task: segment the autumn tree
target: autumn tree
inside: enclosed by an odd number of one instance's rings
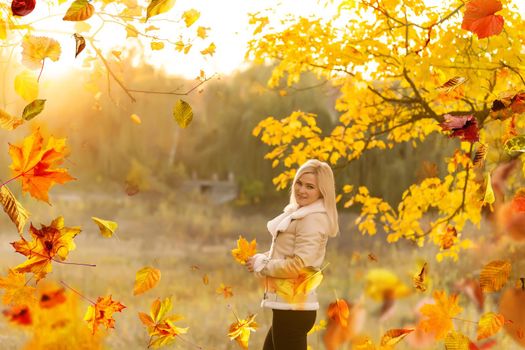
[[[469,246],[469,241],[461,238],[461,233],[467,222],[478,225],[481,219],[485,192],[491,192],[487,174],[500,162],[520,154],[511,150],[521,149],[517,138],[523,126],[522,105],[524,83],[522,49],[524,43],[523,20],[515,1],[475,0],[469,2],[450,0],[431,6],[426,0],[344,0],[326,3],[327,12],[332,9],[331,15],[323,18],[290,16],[280,19],[270,13],[253,13],[254,39],[250,42],[249,55],[257,63],[276,62],[268,86],[283,89],[292,87],[299,82],[304,72],[313,72],[321,79],[327,80],[341,91],[334,107],[340,112],[338,125],[330,130],[320,130],[316,115],[299,109],[287,116],[267,117],[252,132],[272,149],[265,157],[282,170],[273,183],[282,190],[294,176],[295,168],[311,156],[330,162],[334,168],[344,168],[372,150],[389,150],[402,143],[409,143],[415,148],[433,134],[454,138],[457,150],[440,161],[446,163],[447,173],[440,177],[431,176],[405,190],[400,203],[393,205],[365,187],[346,184],[340,188],[345,207],[360,205],[359,230],[364,234],[375,235],[379,224],[386,232],[389,243],[408,238],[422,245],[428,240],[441,247],[438,259],[448,256],[456,258],[459,251]],[[429,224],[424,224],[422,219],[428,213],[436,213]]]

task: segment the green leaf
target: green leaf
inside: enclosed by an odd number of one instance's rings
[[[62,20],[69,21],[83,21],[91,17],[94,13],[94,7],[86,0],[75,0],[71,5]]]
[[[45,104],[46,100],[42,99],[36,99],[30,103],[24,108],[22,118],[25,120],[30,120],[32,119],[42,112],[45,106]]]
[[[186,102],[180,99],[176,102],[176,103],[173,110],[173,115],[180,127],[185,128],[191,123],[193,116],[193,112],[191,106]]]
[[[514,137],[506,141],[504,145],[504,149],[507,153],[518,152],[525,152],[525,135],[520,135],[515,137]]]
[[[110,237],[114,234],[116,229],[118,228],[118,224],[115,222],[98,218],[96,217],[92,217],[92,219],[99,227],[101,234],[105,237]]]
[[[175,2],[175,0],[152,0],[147,9],[147,14],[146,21],[150,18],[157,15],[167,12],[174,6]]]

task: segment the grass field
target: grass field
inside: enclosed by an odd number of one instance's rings
[[[277,213],[275,208],[252,210],[210,206],[202,199],[180,202],[164,199],[153,201],[136,197],[92,195],[55,196],[52,207],[36,203],[29,207],[34,225],[47,224],[56,216],[64,215],[66,226],[82,226],[82,231],[75,240],[77,247],[68,257],[67,261],[93,264],[97,267],[54,264],[49,280],[65,282],[90,299],[109,294],[128,307],[123,312],[115,314],[116,327],[107,333],[105,343],[106,349],[145,349],[149,338],[137,315],[138,311],[147,312],[153,299],[173,296],[173,313],[182,314],[186,318],[176,324],[189,327],[189,332],[168,348],[179,349],[241,349],[227,337],[228,326],[235,321],[235,314],[243,318],[254,312],[260,328],[250,338],[250,349],[261,349],[264,338],[271,322],[271,312],[258,307],[263,290],[260,282],[233,260],[230,253],[239,235],[258,240],[259,250],[267,250],[270,241],[265,229],[266,221]],[[458,264],[448,260],[438,264],[434,258],[436,250],[432,248],[419,248],[408,243],[389,245],[380,234],[374,237],[362,237],[356,230],[353,223],[354,215],[343,213],[341,217],[341,236],[329,241],[324,281],[319,289],[321,306],[316,321],[326,319],[326,306],[337,297],[356,301],[364,292],[366,274],[373,268],[387,268],[413,291],[409,295],[396,301],[393,315],[385,320],[380,320],[380,303],[365,296],[364,305],[367,314],[363,332],[378,341],[382,333],[391,328],[402,328],[415,322],[414,307],[422,298],[431,296],[432,290],[443,289],[452,292],[455,284],[462,277],[476,277],[483,264],[497,258],[513,257],[513,271],[523,271],[523,247],[504,242],[497,247],[483,242],[490,229],[487,223],[479,230],[472,230],[469,235],[477,237],[480,245],[460,258]],[[8,268],[24,261],[24,256],[15,253],[9,243],[18,239],[18,235],[6,215],[0,222],[0,267],[4,277]],[[32,334],[20,326],[11,326],[1,317],[0,322],[0,345],[1,350],[22,349]],[[132,296],[135,273],[144,266],[153,266],[161,270],[162,278],[158,286],[142,295]],[[428,261],[430,288],[424,293],[417,292],[412,286],[412,277],[420,261]],[[105,238],[100,235],[97,227],[91,220],[91,215],[118,222],[117,236]],[[460,295],[460,304],[464,309],[460,318],[476,321],[481,315],[466,295]],[[518,349],[509,337],[499,332],[495,349]],[[457,328],[474,339],[476,332],[476,324],[456,321]],[[227,299],[215,292],[220,283],[232,286],[234,296]],[[323,349],[321,331],[310,335],[309,343],[313,349]],[[485,311],[497,311],[498,292],[486,298]],[[80,299],[78,304],[82,315],[90,303]],[[428,349],[440,349],[444,347],[441,341]],[[397,349],[410,349],[406,343],[400,343]],[[377,262],[366,257],[370,252],[377,257]]]

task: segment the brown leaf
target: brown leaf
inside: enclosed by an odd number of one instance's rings
[[[30,214],[16,199],[6,185],[5,185],[0,188],[0,202],[2,205],[4,210],[10,218],[12,222],[16,225],[19,234],[23,234],[23,229],[25,225]]]
[[[84,50],[86,46],[86,42],[84,37],[81,35],[77,33],[72,34],[74,35],[76,46],[75,58]]]

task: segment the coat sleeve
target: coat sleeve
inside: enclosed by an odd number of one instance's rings
[[[316,259],[319,252],[324,244],[326,244],[326,239],[328,227],[328,219],[325,213],[313,213],[299,220],[297,224],[296,236],[293,256],[282,259],[269,259],[263,269],[261,270],[261,274],[268,276],[279,278],[297,278],[301,270],[305,267],[313,266],[313,263]]]

